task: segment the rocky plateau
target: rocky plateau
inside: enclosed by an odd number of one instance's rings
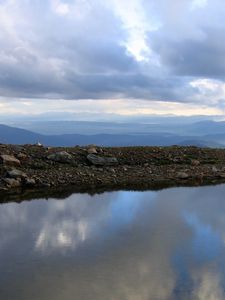
[[[71,187],[77,191],[87,191],[101,188],[106,189],[148,189],[159,187],[213,184],[225,182],[225,150],[221,149],[201,148],[192,146],[188,147],[173,146],[169,147],[116,147],[114,148],[91,145],[84,147],[77,146],[68,148],[57,148],[45,147],[39,144],[35,145],[10,145],[0,144],[0,193],[3,195],[7,193],[11,193],[19,194],[26,190],[38,190],[44,191],[48,189],[53,189]]]

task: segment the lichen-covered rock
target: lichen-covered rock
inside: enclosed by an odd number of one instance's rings
[[[14,166],[20,166],[20,162],[17,158],[12,155],[2,154],[4,155],[0,155],[0,161],[3,165]]]
[[[113,157],[103,157],[93,154],[89,154],[87,157],[88,161],[90,161],[93,165],[106,166],[118,164],[118,162],[117,158]]]

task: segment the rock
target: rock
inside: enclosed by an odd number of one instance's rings
[[[20,187],[21,185],[21,179],[8,178],[4,178],[3,180],[7,185],[8,186],[12,188]]]
[[[2,191],[3,192],[8,191],[8,188],[4,187],[0,187],[0,193]]]
[[[97,149],[95,147],[91,147],[87,149],[88,154],[97,154]]]
[[[215,174],[216,173],[219,171],[217,168],[218,167],[212,166],[212,170]]]
[[[190,176],[186,173],[184,172],[178,172],[176,175],[177,178],[182,179],[186,179]]]
[[[3,165],[14,166],[20,166],[20,161],[18,159],[11,155],[8,155],[4,154],[6,155],[1,155],[0,157],[0,161],[1,161]]]
[[[47,168],[48,166],[48,164],[42,161],[37,161],[35,162],[33,161],[29,164],[31,169],[38,169],[43,170]]]
[[[11,178],[26,178],[27,176],[25,173],[17,169],[13,169],[9,171],[7,171],[7,176]]]
[[[25,183],[25,185],[30,186],[34,186],[36,183],[35,179],[30,178],[26,178]]]
[[[62,152],[57,152],[49,155],[47,158],[52,161],[63,163],[69,163],[73,162],[73,156],[67,152],[65,151],[60,151]]]
[[[27,158],[27,155],[21,152],[17,155],[18,160],[19,159],[24,160]]]
[[[196,160],[197,159],[193,159],[192,158],[191,163],[192,166],[196,166],[200,165],[200,161]]]
[[[105,166],[114,165],[118,163],[118,162],[117,158],[113,157],[104,157],[98,156],[94,154],[89,154],[87,157],[88,160],[94,165]]]
[[[44,187],[47,188],[51,187],[51,184],[50,183],[42,182],[41,184],[40,182],[40,186],[44,188]]]

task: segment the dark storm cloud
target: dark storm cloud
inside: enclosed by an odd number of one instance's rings
[[[7,76],[0,78],[1,94],[7,97],[33,98],[34,96],[38,98],[69,99],[88,99],[127,98],[154,99],[172,101],[181,101],[182,103],[181,95],[176,89],[179,85],[179,89],[186,88],[186,83],[177,77],[169,78],[165,79],[155,78],[138,73],[125,73],[105,74],[79,74],[70,69],[64,70],[64,75],[60,78],[53,74],[47,72],[39,73],[35,77],[35,68],[27,72],[26,67],[15,70],[7,70]]]
[[[202,28],[203,38],[199,40],[189,38],[185,38],[181,40],[168,39],[167,37],[158,35],[152,36],[152,45],[154,50],[159,53],[162,64],[166,65],[174,74],[179,75],[212,78],[225,79],[225,42],[224,38],[225,34],[225,29],[218,29]]]

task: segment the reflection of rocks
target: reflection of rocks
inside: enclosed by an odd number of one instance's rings
[[[113,189],[111,188],[145,189],[165,186],[188,185],[195,185],[225,182],[225,150],[221,149],[212,149],[192,147],[180,147],[176,146],[168,147],[141,147],[107,148],[90,145],[86,147],[57,148],[34,145],[15,146],[15,145],[0,145],[0,190],[11,189],[15,184],[6,183],[3,178],[21,179],[21,187],[43,188],[51,187],[56,188],[64,186],[72,185],[75,190],[85,190],[98,188]]]

